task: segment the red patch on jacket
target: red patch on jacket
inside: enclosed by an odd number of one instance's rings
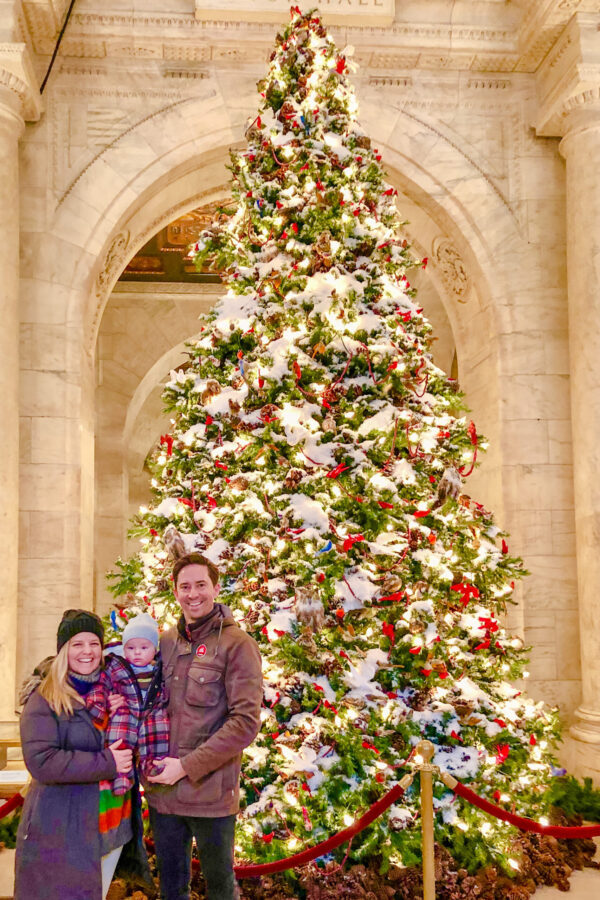
[[[202,644],[197,647],[196,652],[196,656],[201,657],[205,655],[207,651],[206,645]]]

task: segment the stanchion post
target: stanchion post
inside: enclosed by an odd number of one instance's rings
[[[432,775],[435,768],[430,764],[435,752],[435,746],[428,740],[422,740],[416,747],[417,752],[423,761],[418,763],[420,779],[423,874],[423,900],[435,900],[435,868],[434,845],[433,800],[433,780]]]

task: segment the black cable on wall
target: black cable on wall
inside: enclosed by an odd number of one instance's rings
[[[51,73],[63,37],[66,29],[73,9],[75,4],[76,0],[71,0],[71,2],[57,40],[47,71],[40,88],[40,94],[42,94]]]

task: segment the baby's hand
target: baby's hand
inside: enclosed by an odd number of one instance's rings
[[[117,711],[122,708],[127,708],[127,702],[124,696],[118,693],[113,692],[109,694],[108,700],[109,702],[109,711],[111,715]]]

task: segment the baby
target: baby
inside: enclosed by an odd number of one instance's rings
[[[162,666],[158,649],[159,639],[157,622],[146,612],[133,617],[123,629],[121,647],[109,647],[101,680],[87,701],[88,710],[96,723],[106,728],[105,742],[107,746],[121,739],[121,746],[137,750],[138,770],[143,781],[148,774],[156,774],[157,768],[152,764],[169,755],[169,723],[166,709],[167,697],[162,675]],[[112,785],[113,794],[123,794],[133,786],[135,775],[131,773],[117,775]],[[109,695],[116,693],[123,698],[117,709],[109,701]]]

